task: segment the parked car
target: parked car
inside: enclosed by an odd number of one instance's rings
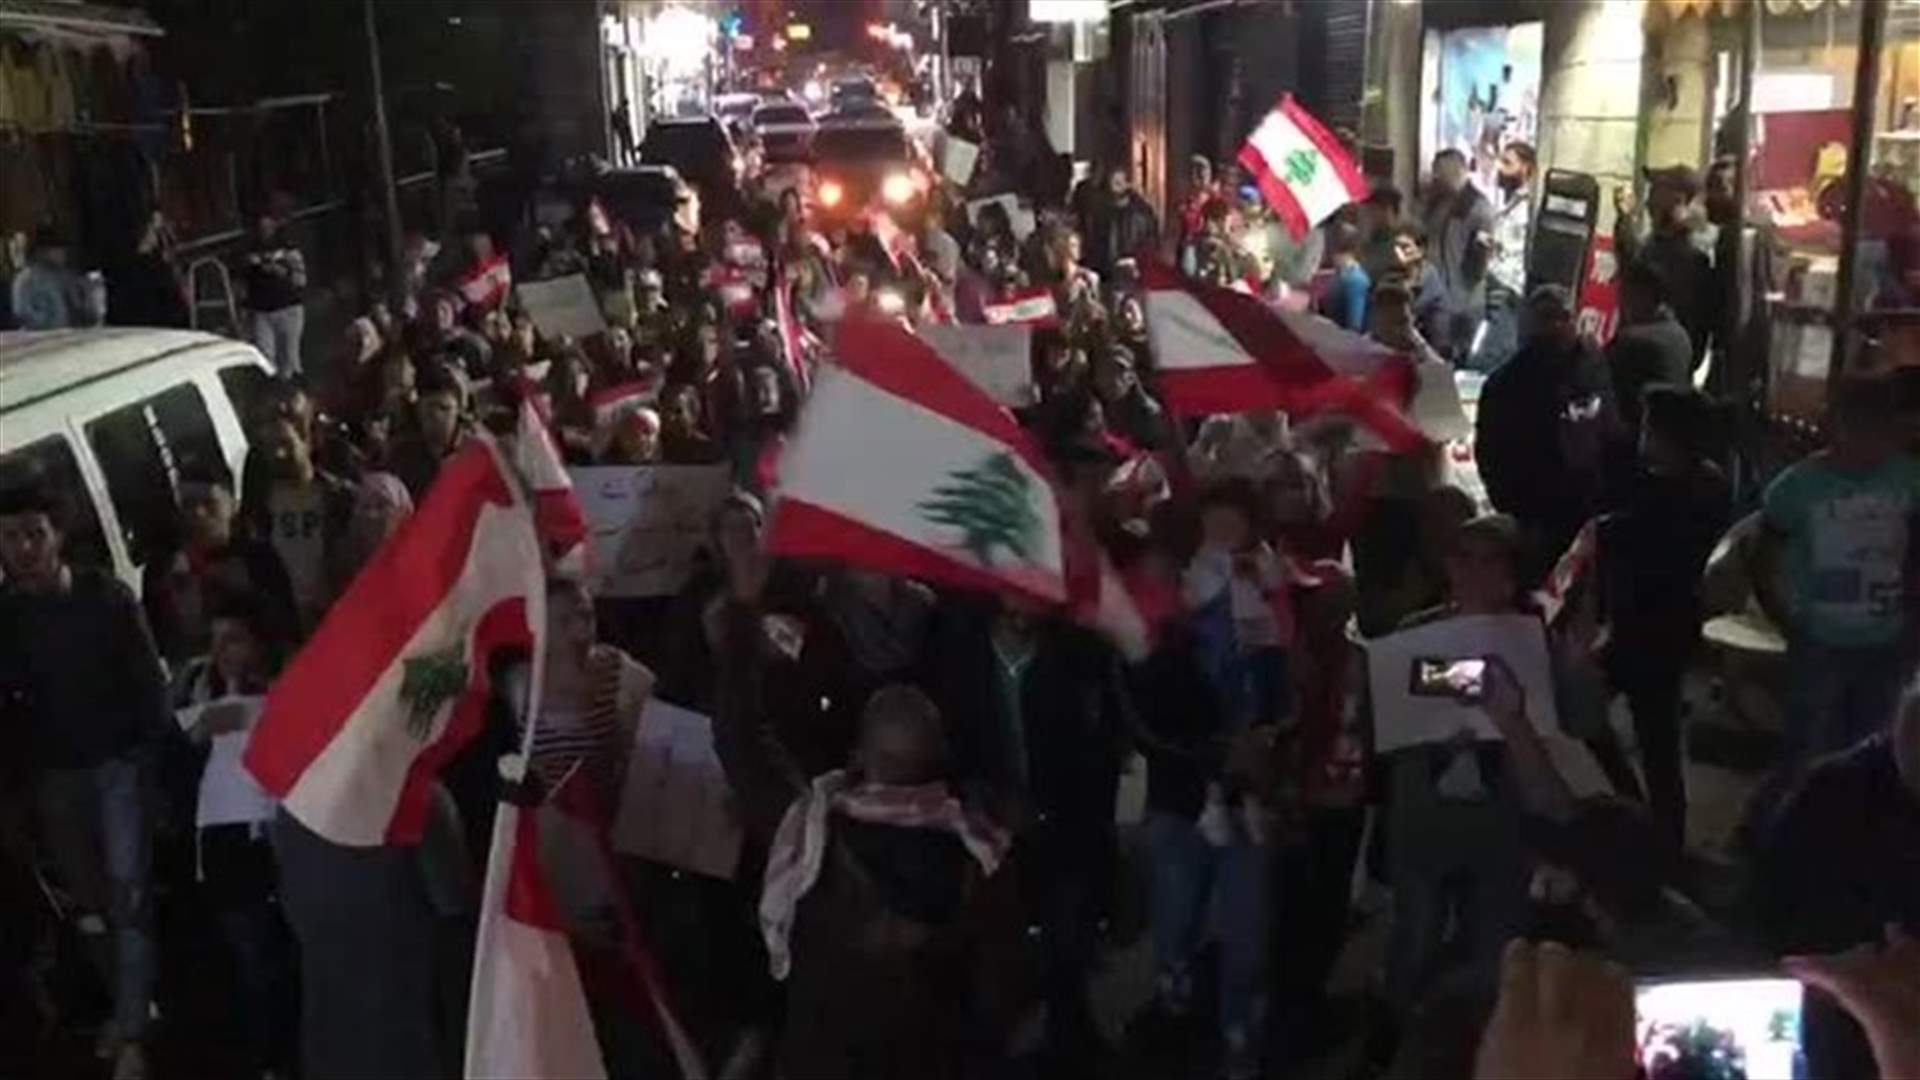
[[[806,160],[817,126],[805,108],[797,103],[781,102],[760,105],[752,114],[752,127],[759,137],[764,158],[768,163],[786,163]]]
[[[705,117],[655,120],[649,127],[641,146],[641,158],[644,163],[670,166],[699,191],[704,204],[723,213],[732,213],[739,204],[743,162],[731,138],[718,117]]]
[[[832,85],[829,92],[828,101],[830,108],[837,111],[855,104],[878,102],[879,93],[873,80],[865,76],[856,75],[837,79]]]
[[[608,214],[626,223],[638,233],[660,232],[689,203],[695,208],[690,215],[683,215],[683,228],[690,221],[694,231],[698,226],[698,195],[673,167],[664,165],[642,165],[637,167],[605,170],[587,178],[580,184],[579,194],[598,200]]]
[[[237,492],[248,445],[245,425],[273,376],[263,355],[247,343],[199,332],[140,328],[0,332],[0,484],[33,480],[69,499],[66,544],[71,561],[111,570],[138,593],[142,567],[174,539],[177,487],[184,472],[224,474]]]

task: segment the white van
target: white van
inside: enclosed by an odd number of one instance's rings
[[[247,445],[244,421],[273,376],[264,357],[249,344],[204,333],[144,328],[99,329],[0,333],[0,477],[33,476],[69,501],[66,548],[69,561],[110,567],[138,593],[143,565],[174,538],[177,486],[183,471],[224,472],[237,493]]]

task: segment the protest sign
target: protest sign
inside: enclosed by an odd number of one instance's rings
[[[209,737],[209,754],[202,773],[196,800],[195,824],[199,827],[233,824],[255,824],[271,820],[278,804],[242,766],[243,754],[266,701],[260,696],[230,696],[180,709],[175,716],[183,731],[191,732],[200,727]]]
[[[607,326],[596,298],[583,273],[543,281],[518,283],[514,288],[518,301],[543,336],[551,338],[565,335],[577,341],[604,332]]]
[[[1440,620],[1371,641],[1367,646],[1368,677],[1373,707],[1376,752],[1383,753],[1423,743],[1446,742],[1463,733],[1474,740],[1497,741],[1502,738],[1482,707],[1450,697],[1424,696],[1413,693],[1412,667],[1420,661],[1499,657],[1510,667],[1524,692],[1529,719],[1543,736],[1559,734],[1553,682],[1543,623],[1530,615],[1464,616]]]
[[[696,466],[584,467],[570,470],[574,488],[590,527],[592,564],[598,577],[593,593],[600,597],[627,598],[675,594],[685,583],[697,552],[707,545],[709,517],[730,488],[726,466]]]
[[[938,156],[938,164],[943,177],[964,189],[971,181],[981,150],[979,145],[946,133],[940,141]]]
[[[612,832],[614,850],[712,877],[730,880],[735,874],[743,833],[732,807],[732,794],[713,745],[711,720],[706,716],[657,700],[650,700],[644,708],[635,736]]]
[[[1031,326],[1019,324],[994,326],[973,324],[923,325],[918,332],[952,366],[997,402],[1012,408],[1027,407],[1035,402],[1030,353]]]
[[[978,228],[981,211],[988,205],[997,203],[1004,207],[1015,238],[1022,241],[1038,227],[1034,211],[1022,205],[1018,196],[1009,192],[981,199],[973,200],[967,204],[969,223]]]

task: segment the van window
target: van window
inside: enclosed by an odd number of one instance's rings
[[[70,564],[93,566],[113,573],[113,564],[101,521],[71,446],[64,435],[50,435],[0,456],[0,485],[33,485],[51,493],[64,501],[65,555]]]
[[[241,364],[222,368],[219,373],[219,377],[243,431],[251,432],[272,377],[259,367],[251,364]]]
[[[177,486],[183,473],[203,473],[232,483],[210,416],[197,386],[183,382],[155,396],[106,414],[86,425],[87,438],[102,469],[133,566],[142,568],[156,552],[174,540]]]

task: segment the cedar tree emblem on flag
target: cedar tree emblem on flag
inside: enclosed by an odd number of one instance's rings
[[[1290,183],[1303,186],[1312,182],[1318,170],[1318,159],[1311,153],[1305,150],[1295,150],[1287,155],[1285,159],[1286,174]]]
[[[406,723],[408,733],[424,742],[431,732],[433,720],[442,705],[460,696],[467,689],[468,671],[461,648],[455,647],[444,651],[405,659],[399,699],[407,706]]]
[[[1031,481],[1005,450],[991,454],[973,467],[950,471],[948,481],[934,489],[933,497],[917,505],[928,521],[961,531],[960,546],[972,554],[982,565],[994,566],[993,552],[1003,548],[1023,562],[1031,562],[1042,523],[1031,504]]]

